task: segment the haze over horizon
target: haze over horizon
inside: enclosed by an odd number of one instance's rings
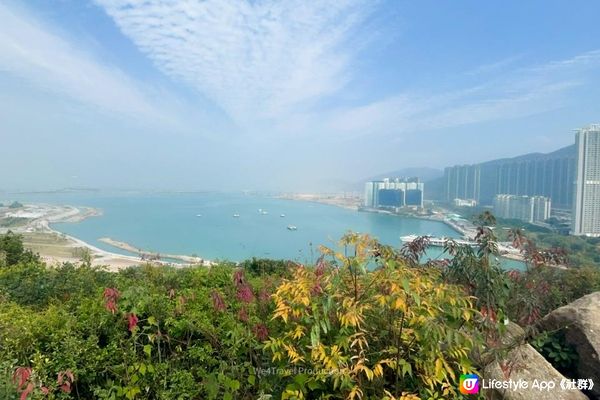
[[[354,182],[358,179],[408,167],[442,168],[447,165],[478,162],[536,152],[549,152],[573,143],[573,130],[600,121],[600,26],[596,22],[600,3],[547,1],[487,3],[474,2],[342,1],[184,1],[173,4],[165,0],[27,1],[7,0],[0,5],[0,190],[34,190],[80,187],[186,190],[323,190],[330,182]]]

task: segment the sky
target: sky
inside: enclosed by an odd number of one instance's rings
[[[574,129],[600,121],[600,1],[474,1],[250,0],[0,0],[0,190],[43,190],[76,187],[153,190],[243,190],[334,191],[378,173],[412,167],[437,168],[535,152],[549,152],[574,142]]]

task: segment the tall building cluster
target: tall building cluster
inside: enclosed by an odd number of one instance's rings
[[[542,196],[524,196],[505,194],[500,194],[495,196],[493,203],[495,215],[501,218],[522,220],[531,223],[542,222],[550,218],[551,208],[551,202],[550,198]]]
[[[418,178],[399,178],[391,179],[387,178],[380,181],[374,181],[366,182],[365,187],[364,206],[370,208],[383,208],[394,209],[404,207],[423,207],[423,201],[424,183],[420,182]]]
[[[512,158],[501,159],[470,165],[457,165],[445,168],[443,180],[436,180],[431,190],[449,203],[462,207],[479,205],[486,206],[493,206],[495,214],[503,218],[518,219],[529,222],[540,222],[549,219],[552,208],[563,218],[571,213],[571,234],[600,237],[600,124],[593,124],[576,131],[575,144],[547,154],[534,153]],[[411,179],[389,179],[367,182],[365,186],[365,207],[393,209],[408,206],[423,207],[424,184],[417,178]]]
[[[473,200],[479,203],[480,197],[480,187],[481,167],[478,165],[457,165],[459,166],[449,167],[445,169],[446,190],[446,199],[449,201],[454,201],[455,199],[466,200]]]
[[[574,182],[574,200],[573,205],[571,233],[575,235],[582,235],[600,237],[600,124],[595,124],[581,129],[576,132],[575,142],[576,156],[576,178]]]
[[[570,209],[573,202],[573,194],[572,185],[575,175],[575,150],[573,145],[548,154],[533,154],[507,159],[496,160],[474,165],[459,165],[446,168],[444,175],[447,201],[452,202],[456,199],[469,199],[483,205],[491,205],[498,194],[506,194],[522,196],[542,196],[550,198],[554,206],[561,209]]]

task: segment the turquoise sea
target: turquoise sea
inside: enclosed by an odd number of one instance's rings
[[[62,223],[53,225],[54,229],[79,238],[102,249],[123,254],[129,253],[98,241],[102,236],[125,242],[142,249],[156,252],[189,255],[194,254],[207,259],[223,259],[238,261],[252,257],[282,258],[305,262],[314,261],[318,256],[318,245],[334,246],[345,232],[351,231],[371,234],[382,242],[396,247],[400,246],[400,237],[408,234],[459,237],[456,232],[441,222],[355,211],[317,203],[279,199],[266,196],[214,193],[128,193],[51,193],[4,195],[7,199],[33,203],[67,204],[77,206],[88,206],[102,209],[103,216],[90,218],[78,223]],[[433,248],[428,253],[429,257],[440,257],[440,250]],[[506,267],[520,267],[519,263],[506,260]],[[288,224],[296,226],[298,230],[292,231],[287,229]],[[258,209],[265,210],[267,214],[260,213]]]

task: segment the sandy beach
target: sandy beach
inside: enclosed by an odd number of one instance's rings
[[[103,242],[120,249],[137,254],[129,256],[103,250],[75,237],[57,231],[51,228],[49,224],[62,222],[77,223],[86,219],[102,215],[100,210],[88,207],[77,207],[68,205],[26,204],[18,208],[0,207],[0,235],[9,231],[22,235],[25,247],[39,254],[42,259],[50,265],[60,264],[65,262],[80,263],[87,251],[91,256],[92,266],[104,266],[109,270],[114,271],[132,266],[145,264],[174,265],[180,266],[191,265],[212,265],[211,261],[200,258],[182,255],[161,254],[160,258],[148,256],[152,254],[139,249],[126,243],[107,238],[101,238]],[[176,264],[164,259],[177,260]]]

